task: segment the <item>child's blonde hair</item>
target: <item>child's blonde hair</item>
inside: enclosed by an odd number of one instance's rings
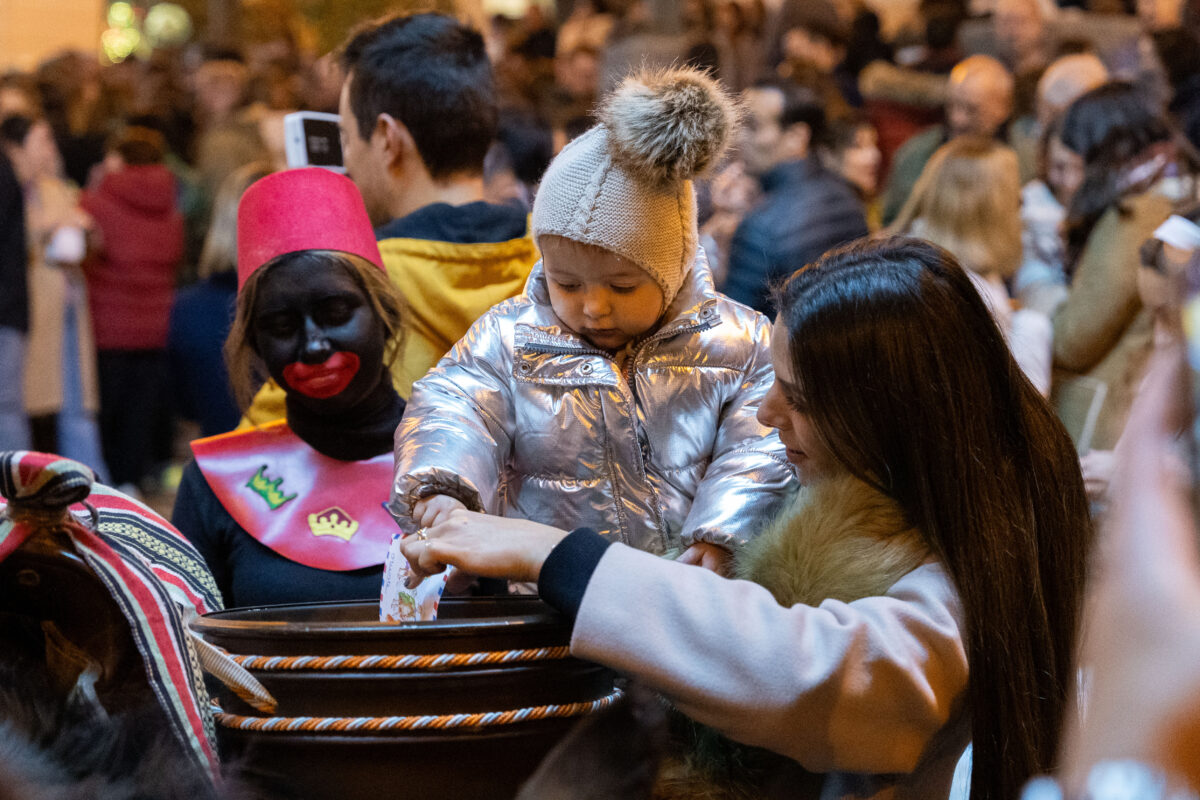
[[[977,137],[958,137],[940,147],[929,160],[896,220],[888,230],[890,234],[909,233],[928,240],[946,249],[968,268],[983,275],[995,274],[1008,279],[1016,272],[1021,260],[1020,183],[1017,155],[1012,149],[989,139]]]

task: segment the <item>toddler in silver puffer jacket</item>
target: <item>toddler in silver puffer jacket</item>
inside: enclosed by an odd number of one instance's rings
[[[711,78],[692,69],[676,69],[630,77],[605,101],[599,124],[564,148],[547,170],[533,207],[532,228],[544,258],[528,279],[525,293],[490,309],[433,370],[417,382],[395,439],[395,476],[388,508],[404,530],[430,525],[460,507],[568,528],[583,526],[655,554],[686,548],[680,559],[717,569],[736,545],[759,530],[796,483],[777,435],[755,419],[759,404],[774,378],[769,355],[770,322],[760,314],[717,293],[697,241],[696,208],[691,177],[718,161],[736,125],[735,105]]]

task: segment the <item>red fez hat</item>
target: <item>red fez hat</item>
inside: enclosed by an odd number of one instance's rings
[[[383,269],[382,260],[362,197],[355,184],[346,177],[323,168],[312,167],[288,170],[269,175],[255,182],[244,193],[238,208],[238,289],[242,288],[251,274],[261,266],[284,254],[308,250],[331,250],[359,256]]]

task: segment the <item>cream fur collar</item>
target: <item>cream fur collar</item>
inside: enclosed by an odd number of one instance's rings
[[[814,606],[829,598],[847,602],[881,594],[928,558],[929,552],[920,534],[907,523],[897,503],[849,474],[800,488],[778,517],[761,534],[742,547],[735,564],[736,576],[765,585],[782,605],[791,606],[800,603]]]

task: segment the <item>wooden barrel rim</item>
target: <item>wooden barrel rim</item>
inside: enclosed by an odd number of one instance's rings
[[[546,719],[580,716],[591,714],[608,707],[621,698],[624,692],[617,687],[609,694],[594,701],[565,704],[554,704],[502,711],[437,715],[379,717],[254,717],[225,713],[214,703],[214,717],[220,726],[237,730],[275,733],[296,732],[322,732],[326,733],[369,732],[403,730],[435,730],[465,728],[480,728]]]
[[[538,661],[561,660],[569,657],[569,646],[558,647],[460,653],[388,655],[272,656],[230,654],[231,659],[247,670],[266,672],[300,670],[324,671],[373,669],[378,670],[403,670],[442,669],[463,666],[473,666]]]

